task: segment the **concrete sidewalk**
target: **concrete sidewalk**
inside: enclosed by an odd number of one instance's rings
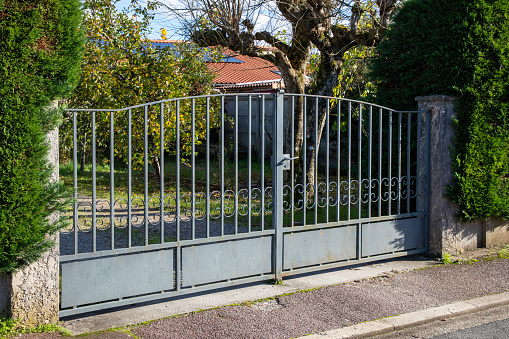
[[[133,335],[142,338],[288,338],[305,336],[309,338],[339,338],[371,336],[454,316],[509,303],[509,260],[481,260],[472,264],[435,266],[436,262],[420,256],[413,256],[389,261],[368,264],[316,274],[284,279],[284,285],[257,284],[172,300],[75,319],[67,319],[62,325],[75,334],[131,325],[116,334],[115,338]],[[100,337],[111,337],[112,332],[94,335]],[[161,319],[141,325],[135,325],[155,319]]]
[[[476,312],[490,308],[497,307],[509,304],[509,291],[471,299],[409,313],[386,318],[363,323],[338,329],[327,331],[301,337],[298,339],[319,339],[332,338],[336,339],[343,338],[359,338],[370,337],[401,330],[407,328],[450,318]]]

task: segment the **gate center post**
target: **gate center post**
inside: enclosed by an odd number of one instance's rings
[[[283,131],[284,127],[283,120],[284,90],[280,90],[274,94],[273,131],[273,159],[272,163],[273,177],[273,213],[272,217],[274,230],[273,263],[276,284],[282,279],[283,255],[283,166]]]

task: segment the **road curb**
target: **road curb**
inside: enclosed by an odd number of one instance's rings
[[[354,325],[301,337],[301,338],[312,339],[335,338],[333,339],[346,338],[364,338],[396,331],[407,328],[433,322],[439,320],[446,319],[461,315],[473,313],[483,310],[509,304],[509,291],[466,300],[413,312]]]

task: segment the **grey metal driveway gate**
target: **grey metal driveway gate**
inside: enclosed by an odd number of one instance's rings
[[[275,279],[300,273],[424,252],[427,248],[429,153],[429,114],[424,112],[399,112],[367,103],[336,98],[278,93],[215,95],[173,99],[115,110],[72,109],[67,112],[73,127],[68,163],[60,167],[72,178],[76,202],[69,211],[71,225],[60,233],[61,291],[61,317],[70,315],[251,282]],[[82,160],[85,167],[83,171],[77,167]],[[304,150],[298,158],[295,151],[300,149]]]

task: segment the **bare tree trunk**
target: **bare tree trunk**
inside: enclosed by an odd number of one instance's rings
[[[318,155],[319,150],[324,128],[326,123],[326,114],[321,114],[318,118],[318,134],[313,137],[316,141],[317,148],[313,144],[311,148],[308,153],[309,155],[310,161],[307,173],[308,183],[315,185],[317,178],[315,178],[315,167],[316,165],[315,160]],[[312,120],[312,125],[308,124],[308,126],[314,128],[314,122],[316,118]]]
[[[81,151],[80,162],[80,171],[83,172],[85,171],[86,150],[86,148],[87,132],[86,134],[85,132],[83,139]]]
[[[161,169],[160,165],[159,158],[156,154],[154,157],[153,155],[153,160],[152,164],[157,178],[158,182],[160,182],[161,176]]]

